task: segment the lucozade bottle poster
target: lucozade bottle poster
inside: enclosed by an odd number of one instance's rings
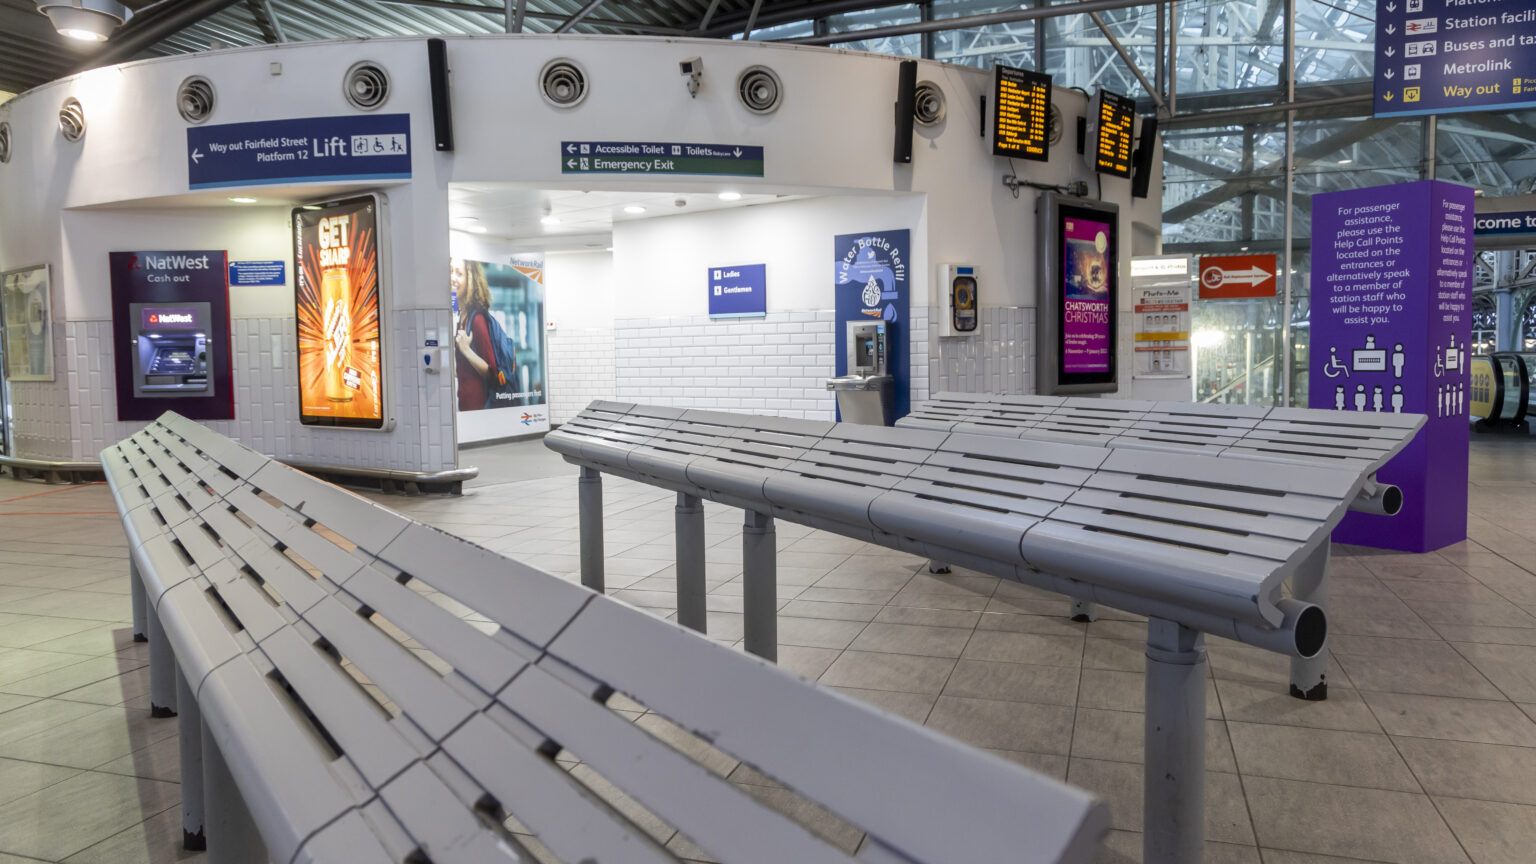
[[[313,207],[294,209],[296,305],[301,422],[310,425],[379,429],[384,427],[379,225],[379,203],[373,195],[368,195]]]

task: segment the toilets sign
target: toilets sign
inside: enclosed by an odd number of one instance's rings
[[[694,175],[707,175],[763,177],[764,148],[760,146],[725,144],[694,144],[658,142],[562,141],[560,147],[561,174]]]
[[[410,114],[388,114],[306,118],[191,127],[187,128],[187,164],[189,189],[304,182],[403,179],[411,177]]]

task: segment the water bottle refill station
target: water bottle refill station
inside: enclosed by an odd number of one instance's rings
[[[827,389],[835,393],[839,412],[844,422],[872,425],[892,425],[894,421],[894,379],[888,370],[890,327],[885,321],[846,322],[847,375],[827,379]]]

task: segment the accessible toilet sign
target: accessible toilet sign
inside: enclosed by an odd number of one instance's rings
[[[307,118],[191,127],[187,129],[187,166],[190,189],[302,182],[402,179],[411,177],[410,114],[386,114]]]
[[[1496,110],[1536,106],[1536,0],[1380,0],[1376,6],[1374,114],[1379,117]]]
[[[764,148],[760,146],[723,144],[695,144],[659,142],[562,141],[560,148],[561,174],[712,175],[763,177]]]

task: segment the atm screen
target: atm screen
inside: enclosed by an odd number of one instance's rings
[[[157,348],[146,372],[153,375],[180,375],[193,374],[198,371],[196,358],[190,349],[170,346]]]

